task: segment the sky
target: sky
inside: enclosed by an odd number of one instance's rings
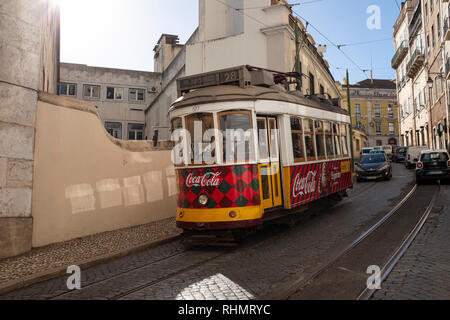
[[[153,49],[162,33],[175,34],[180,36],[180,43],[185,43],[198,26],[198,0],[52,0],[59,1],[61,8],[61,61],[95,66],[147,71],[153,71]],[[294,12],[310,23],[306,32],[311,33],[318,44],[327,44],[325,57],[330,64],[330,69],[336,80],[342,81],[345,76],[345,69],[349,69],[351,84],[370,77],[370,72],[360,71],[373,68],[374,78],[395,79],[395,72],[391,68],[391,59],[394,54],[394,47],[392,38],[393,26],[399,13],[400,0],[291,0],[290,3],[302,3],[293,7]],[[375,11],[366,12],[372,6],[379,7],[379,20],[370,19]],[[381,22],[370,30],[367,26],[368,18],[372,22]],[[334,45],[345,45],[339,51]]]

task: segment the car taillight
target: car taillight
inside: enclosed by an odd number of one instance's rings
[[[422,162],[418,162],[417,164],[417,168],[420,169],[424,168],[423,167],[423,163]]]
[[[449,167],[450,169],[450,159],[447,163],[447,167]]]

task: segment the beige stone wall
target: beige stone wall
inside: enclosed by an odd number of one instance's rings
[[[142,224],[170,217],[176,213],[176,177],[169,150],[161,151],[153,150],[148,141],[129,141],[125,143],[114,139],[105,131],[94,107],[78,100],[54,96],[41,96],[38,104],[36,130],[35,162],[32,209],[33,215],[33,246],[37,247],[98,233]]]
[[[0,258],[21,254],[31,249],[31,229],[32,223],[31,212],[35,125],[35,120],[38,91],[56,92],[59,57],[59,8],[51,1],[42,0],[38,1],[22,0],[1,0],[0,5],[0,163]]]

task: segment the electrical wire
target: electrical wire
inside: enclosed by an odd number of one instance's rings
[[[341,47],[356,46],[368,44],[380,42],[390,41],[394,41],[393,40],[392,38],[386,38],[384,39],[372,40],[370,41],[360,42],[345,44],[339,44],[338,47]]]
[[[354,65],[366,76],[368,76],[362,68],[346,53],[334,42],[331,40],[325,35],[317,28],[306,19],[301,16],[296,12],[293,10],[292,10],[295,15],[304,21],[309,25],[326,40],[340,51],[350,62]]]

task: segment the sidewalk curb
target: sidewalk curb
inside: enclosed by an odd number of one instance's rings
[[[172,236],[159,240],[149,242],[129,248],[113,253],[102,255],[81,261],[77,263],[72,263],[72,265],[76,265],[83,269],[87,269],[109,261],[123,257],[162,245],[181,239],[181,233],[180,235]],[[27,276],[19,280],[8,281],[0,284],[0,295],[36,284],[45,281],[66,275],[67,268],[68,266],[64,267],[59,267],[43,272]]]

